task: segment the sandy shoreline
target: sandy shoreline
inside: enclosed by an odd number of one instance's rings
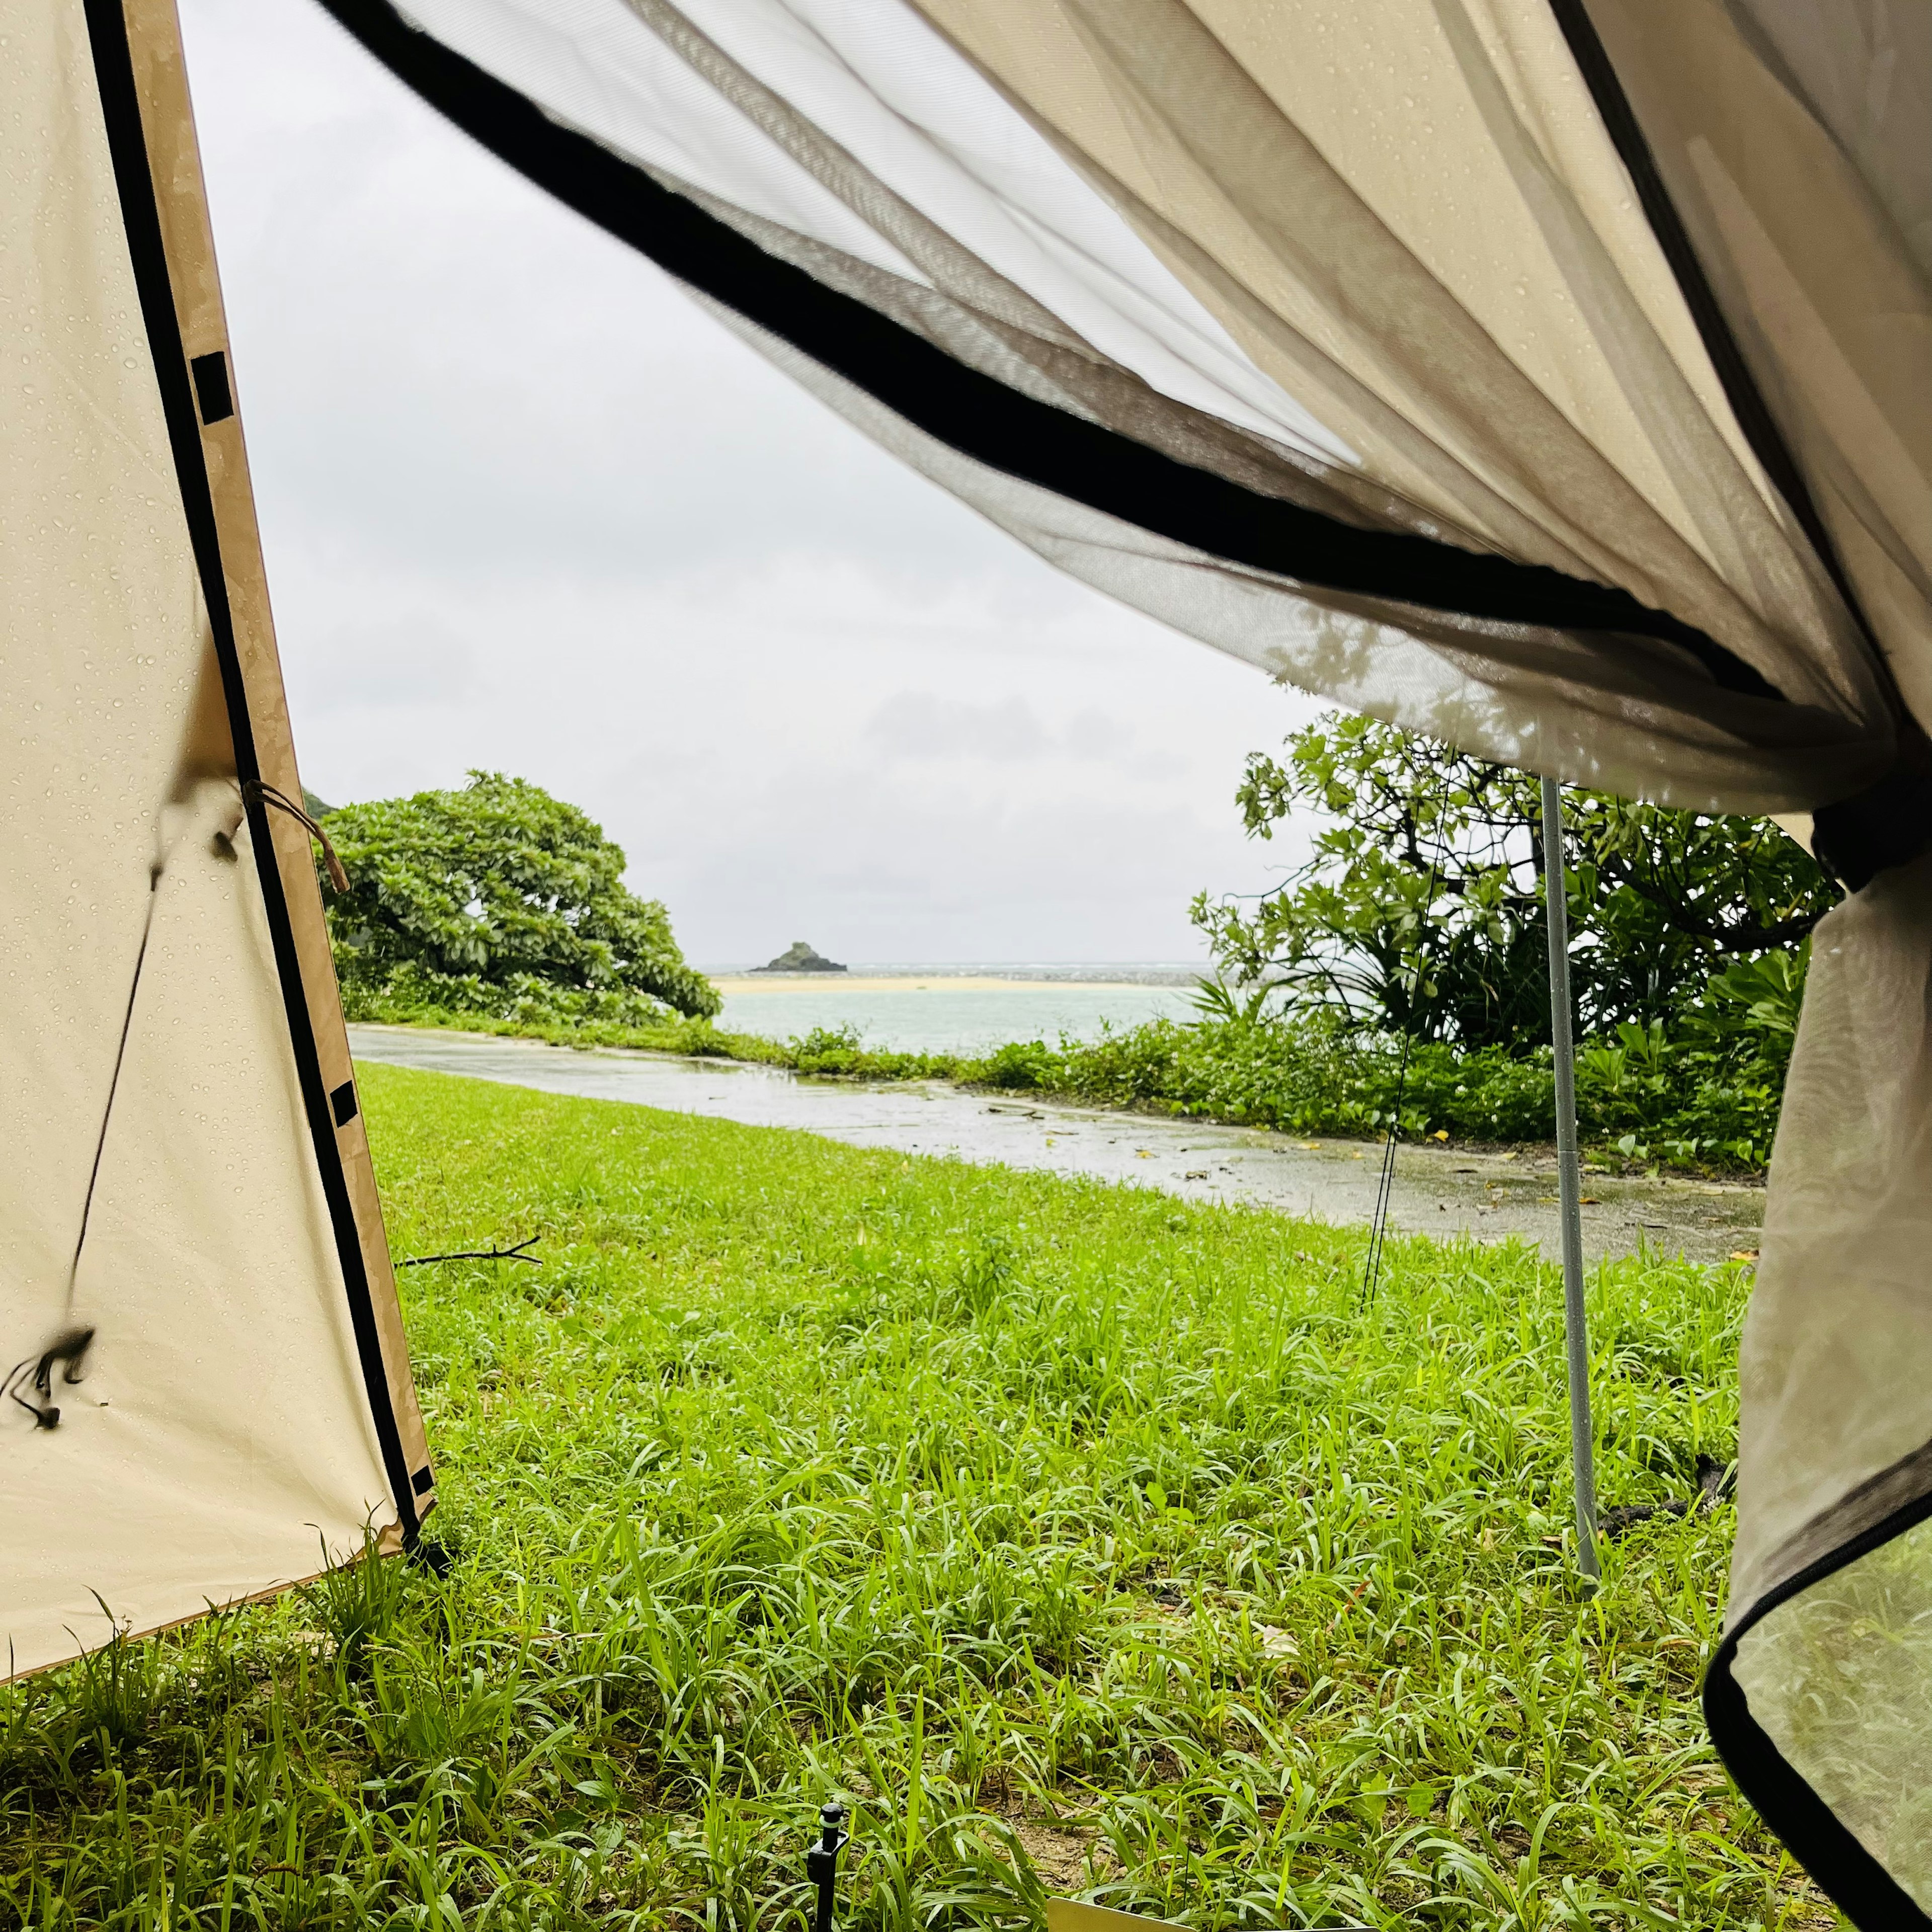
[[[1058,994],[1116,993],[1138,988],[1149,982],[1118,980],[1068,980],[950,975],[874,976],[809,972],[800,974],[712,975],[712,980],[720,992],[736,998],[766,993],[794,994],[806,991],[841,991],[870,993],[1028,992]]]

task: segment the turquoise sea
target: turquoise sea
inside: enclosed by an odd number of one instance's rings
[[[1190,995],[1202,969],[1171,963],[1041,964],[1018,962],[925,964],[854,963],[842,974],[767,976],[748,974],[744,966],[706,966],[726,1000],[719,1024],[726,1028],[784,1040],[818,1028],[856,1028],[867,1045],[898,1050],[980,1052],[1010,1040],[1091,1039],[1107,1026],[1122,1029],[1156,1017],[1190,1018]]]

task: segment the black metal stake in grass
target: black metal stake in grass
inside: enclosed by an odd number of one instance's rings
[[[806,1860],[808,1879],[817,1886],[818,1897],[814,1932],[832,1932],[838,1857],[849,1837],[843,1828],[847,1814],[842,1805],[828,1802],[820,1813],[820,1840],[808,1850]]]
[[[1580,1566],[1592,1580],[1600,1576],[1596,1518],[1588,1346],[1580,1226],[1580,1177],[1576,1113],[1572,1010],[1568,953],[1567,905],[1560,785],[1546,776],[1542,781],[1545,893],[1547,922],[1565,1313],[1565,1331],[1575,1503]]]

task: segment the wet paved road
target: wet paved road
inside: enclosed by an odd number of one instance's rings
[[[1301,1140],[1274,1133],[968,1092],[941,1083],[872,1084],[804,1078],[759,1066],[605,1050],[582,1052],[536,1042],[396,1027],[352,1025],[349,1034],[357,1058],[819,1134],[841,1142],[1153,1186],[1189,1198],[1248,1202],[1337,1223],[1364,1222],[1372,1216],[1381,1146],[1340,1139]],[[1389,1216],[1393,1228],[1440,1237],[1466,1232],[1485,1242],[1516,1236],[1540,1243],[1553,1260],[1559,1244],[1554,1154],[1508,1155],[1430,1147],[1400,1149]],[[1760,1187],[1678,1180],[1654,1180],[1586,1172],[1583,1240],[1590,1258],[1634,1252],[1641,1246],[1708,1262],[1756,1249],[1764,1196]]]

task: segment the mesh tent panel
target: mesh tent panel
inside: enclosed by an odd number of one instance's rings
[[[1747,365],[1788,446],[1820,525],[1885,653],[1887,666],[1922,725],[1932,713],[1932,268],[1925,260],[1925,212],[1932,191],[1924,123],[1911,109],[1932,94],[1932,19],[1924,8],[1873,8],[1840,0],[1813,9],[1808,28],[1783,0],[1689,0],[1665,9],[1628,0],[1589,0],[1589,10]]]
[[[1932,1912],[1932,1778],[1928,1777],[1924,1685],[1932,1673],[1932,1524],[1921,1522],[1772,1610],[1744,1634],[1730,1666],[1756,1724],[1817,1798],[1921,1912]]]
[[[1454,630],[1454,649],[1402,699],[1352,678],[1354,701],[1418,728],[1480,732],[1475,748],[1540,767],[1572,758],[1570,775],[1684,803],[1790,809],[1856,784],[1887,756],[1890,721],[1853,626],[1802,544],[1792,542],[1729,431],[1705,434],[1698,460],[1726,469],[1725,524],[1749,568],[1718,570],[1492,340],[1280,116],[1260,130],[1299,144],[1326,227],[1303,252],[1274,251],[1333,310],[1316,336],[1274,310],[1275,346],[1292,336],[1300,364],[1292,386],[1247,353],[1239,409],[1214,415],[1156,386],[1186,344],[1168,327],[1163,368],[1138,336],[1134,368],[1100,351],[1103,288],[1047,276],[994,206],[1044,177],[1051,232],[1105,251],[1114,280],[1144,291],[1130,320],[1180,316],[1216,356],[1194,361],[1193,391],[1228,364],[1240,316],[1222,303],[1223,336],[1202,320],[1222,292],[1180,302],[1178,270],[1148,242],[1146,198],[1102,194],[1094,160],[1030,110],[1060,168],[1014,134],[1012,95],[896,7],[723,2],[680,12],[646,0],[430,0],[409,32],[387,8],[347,0],[334,10],[486,137],[514,146],[533,172],[693,284],[980,463],[1076,498],[1250,575],[1258,566],[1298,595],[1433,650],[1435,630]],[[890,387],[890,348],[838,361],[847,319],[806,326],[833,293],[897,322],[1041,410],[998,442],[959,428],[980,411],[962,403],[944,423],[922,408],[945,386],[926,370]],[[1479,370],[1438,369],[1428,410],[1394,400],[1374,327],[1342,340],[1331,323],[1361,292],[1334,286],[1366,252],[1387,268],[1380,297],[1478,352]],[[1322,628],[1276,599],[1245,654],[1316,690],[1325,674],[1298,640]],[[1090,481],[1033,458],[1072,420],[1096,423],[1119,440],[1083,455]],[[616,156],[683,204],[674,224],[634,206],[640,178],[563,183]],[[1289,539],[1238,542],[1256,507],[1241,496],[1272,498],[1310,511]],[[1235,490],[1174,514],[1198,487],[1139,475],[1148,448]],[[1318,364],[1324,409],[1275,404],[1270,439],[1252,433],[1253,398],[1287,395]],[[512,131],[478,69],[528,88],[545,118]],[[691,222],[698,212],[756,244],[764,271],[746,273]],[[1538,734],[1580,687],[1592,724],[1556,748]],[[988,124],[983,149],[1028,163],[999,174],[951,124],[969,110]],[[1711,760],[1650,752],[1663,714],[1666,737],[1725,740]],[[1427,559],[1415,570],[1357,539],[1354,532],[1409,542]],[[1379,476],[1358,446],[1406,444],[1400,476]],[[968,231],[999,237],[1003,260],[968,272]],[[707,77],[715,94],[688,126],[674,118],[694,79]],[[862,251],[839,244],[859,214],[890,232]],[[802,98],[842,119],[808,140]],[[1249,185],[1276,172],[1276,154],[1258,161],[1248,127]],[[1077,313],[1040,327],[1038,310],[1078,294]],[[934,70],[923,95],[902,80],[915,58]],[[737,113],[736,141],[721,160],[722,107]],[[1160,608],[1184,621],[1189,598],[1178,583]],[[1565,600],[1606,592],[1617,605],[1586,612]],[[1510,584],[1499,597],[1461,579],[1486,574]],[[1622,392],[1600,354],[1591,366],[1606,391]],[[1420,693],[1444,687],[1459,693],[1442,711]],[[1352,398],[1351,420],[1335,430],[1336,398]],[[1538,655],[1551,704],[1535,702]],[[781,289],[774,262],[804,272]],[[574,132],[594,158],[565,152]]]
[[[1069,574],[1294,684],[1520,764],[1547,758],[1572,768],[1645,774],[1650,790],[1667,792],[1683,764],[1742,789],[1753,783],[1761,749],[1741,752],[1723,724],[1691,710],[1677,666],[1640,656],[1643,640],[1625,638],[1617,662],[1608,666],[1588,641],[1548,629],[1505,627],[1368,598],[1308,597],[1292,581],[1154,535],[1131,522],[978,460],[881,406],[864,392],[732,312],[710,304],[721,320],[876,440]],[[1789,707],[1739,697],[1732,705],[1760,733],[1804,728]],[[1698,706],[1711,706],[1712,687],[1700,680],[1690,686]]]

